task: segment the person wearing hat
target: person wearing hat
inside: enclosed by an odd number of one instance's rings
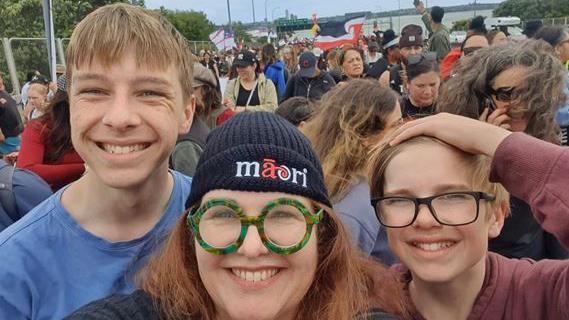
[[[186,213],[179,219],[163,249],[139,275],[140,289],[129,295],[116,295],[84,306],[66,319],[70,320],[81,319],[229,319],[395,319],[384,312],[403,317],[405,313],[402,287],[392,270],[359,254],[350,242],[338,215],[333,211],[318,158],[307,138],[295,127],[276,114],[265,112],[239,114],[211,132],[197,167],[190,194],[186,202]],[[370,315],[367,311],[373,308],[384,310]]]
[[[262,72],[260,72],[259,61],[254,53],[247,50],[243,50],[237,55],[234,62],[238,76],[228,82],[225,90],[223,104],[235,113],[246,111],[273,111],[277,108],[278,102],[278,98],[276,89],[272,81],[268,80]]]
[[[382,74],[387,70],[396,65],[400,62],[401,57],[399,45],[399,37],[397,37],[392,29],[388,29],[383,33],[382,44],[383,53],[381,58],[376,61],[375,63],[371,64],[367,74],[375,79],[379,79]]]
[[[170,157],[169,163],[169,167],[188,176],[194,176],[196,166],[205,146],[206,139],[209,133],[211,128],[215,127],[216,114],[223,110],[221,103],[221,95],[219,91],[216,87],[216,79],[212,71],[196,61],[193,66],[194,77],[193,81],[194,95],[196,99],[196,106],[194,118],[191,126],[189,132],[179,136],[174,150]]]
[[[423,51],[423,36],[422,38],[423,31],[420,26],[413,24],[409,24],[402,29],[400,38],[399,39],[399,43],[401,58],[400,64],[384,72],[379,79],[381,86],[390,87],[398,93],[402,94],[406,93],[405,82],[405,73],[407,62],[407,58],[412,55],[420,55]]]
[[[367,63],[370,65],[374,63],[379,60],[382,56],[382,55],[379,51],[379,46],[377,42],[370,41],[368,45],[368,49],[365,53],[366,64]]]
[[[524,29],[522,32],[528,39],[533,38],[534,36],[539,30],[543,25],[543,22],[540,20],[534,20],[526,22]]]
[[[438,62],[442,61],[451,49],[450,40],[450,34],[449,30],[442,22],[444,15],[444,9],[438,6],[433,6],[430,13],[429,13],[421,0],[415,2],[415,6],[417,10],[422,16],[422,20],[429,34],[429,40],[428,38],[429,48],[428,46],[429,51],[437,53],[437,58]]]
[[[328,72],[320,70],[317,65],[318,59],[313,53],[309,51],[301,54],[299,58],[299,71],[288,81],[283,99],[283,101],[295,96],[299,96],[312,99],[320,99],[322,95],[332,89],[337,84]]]

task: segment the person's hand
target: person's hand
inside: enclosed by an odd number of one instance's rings
[[[489,115],[489,109],[485,108],[483,112],[479,118],[480,121],[486,122],[505,129],[511,130],[511,126],[510,126],[509,122],[511,118],[507,113],[507,109],[504,108],[496,109],[491,113]]]
[[[246,111],[246,107],[245,107],[238,106],[234,108],[233,111],[237,113],[240,113]]]
[[[14,165],[17,160],[19,154],[20,153],[16,151],[8,154],[4,156],[4,160],[11,165]]]
[[[50,82],[48,86],[50,91],[54,93],[57,92],[58,88],[58,85],[56,81],[51,81],[53,82]]]
[[[393,146],[413,137],[424,135],[433,137],[452,145],[466,152],[474,154],[483,154],[489,156],[493,156],[498,146],[511,132],[497,126],[473,119],[461,116],[445,113],[441,113],[436,115],[423,118],[406,123],[395,131],[393,137],[389,144]]]
[[[23,115],[25,119],[29,119],[30,116],[32,112],[35,108],[35,106],[29,102],[28,102],[24,108],[23,109]]]
[[[225,99],[223,102],[224,105],[228,108],[234,110],[235,108],[235,103],[230,99]]]

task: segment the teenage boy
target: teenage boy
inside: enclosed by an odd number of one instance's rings
[[[60,319],[86,303],[113,293],[128,293],[135,289],[133,276],[147,261],[184,209],[184,203],[190,188],[190,178],[168,170],[168,158],[179,134],[187,132],[191,124],[194,110],[191,54],[183,37],[163,18],[142,8],[123,4],[116,4],[100,8],[87,16],[74,30],[67,52],[72,145],[88,166],[87,173],[79,180],[58,192],[0,234],[0,319]]]

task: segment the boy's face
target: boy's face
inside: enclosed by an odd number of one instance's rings
[[[177,69],[173,64],[165,70],[151,70],[136,65],[137,58],[134,50],[130,50],[118,61],[106,69],[97,59],[89,66],[85,65],[73,70],[70,92],[70,116],[72,139],[74,147],[95,175],[103,184],[115,188],[134,188],[159,175],[166,174],[168,165],[168,158],[174,147],[178,134],[187,132],[191,124],[194,110],[194,98],[188,99],[185,103]]]
[[[484,272],[484,260],[487,253],[488,239],[498,235],[503,224],[503,215],[487,211],[493,208],[485,201],[481,199],[478,219],[470,224],[459,226],[448,226],[439,224],[433,217],[427,206],[421,205],[415,222],[410,226],[402,228],[386,228],[390,246],[401,262],[409,268],[415,281],[422,281],[428,283],[446,283],[455,280],[463,281],[478,272]],[[471,169],[464,155],[449,147],[433,142],[410,146],[392,159],[385,173],[384,196],[428,197],[448,192],[467,191],[483,191],[472,189]],[[485,218],[488,214],[492,215],[489,220]]]

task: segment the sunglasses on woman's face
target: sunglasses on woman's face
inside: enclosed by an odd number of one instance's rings
[[[514,92],[516,88],[514,87],[503,87],[495,89],[491,87],[490,86],[489,91],[489,92],[496,97],[496,100],[503,102],[508,102],[512,101],[512,97]]]
[[[471,55],[478,50],[482,49],[482,47],[468,47],[463,49],[463,52],[465,56],[469,56]]]

